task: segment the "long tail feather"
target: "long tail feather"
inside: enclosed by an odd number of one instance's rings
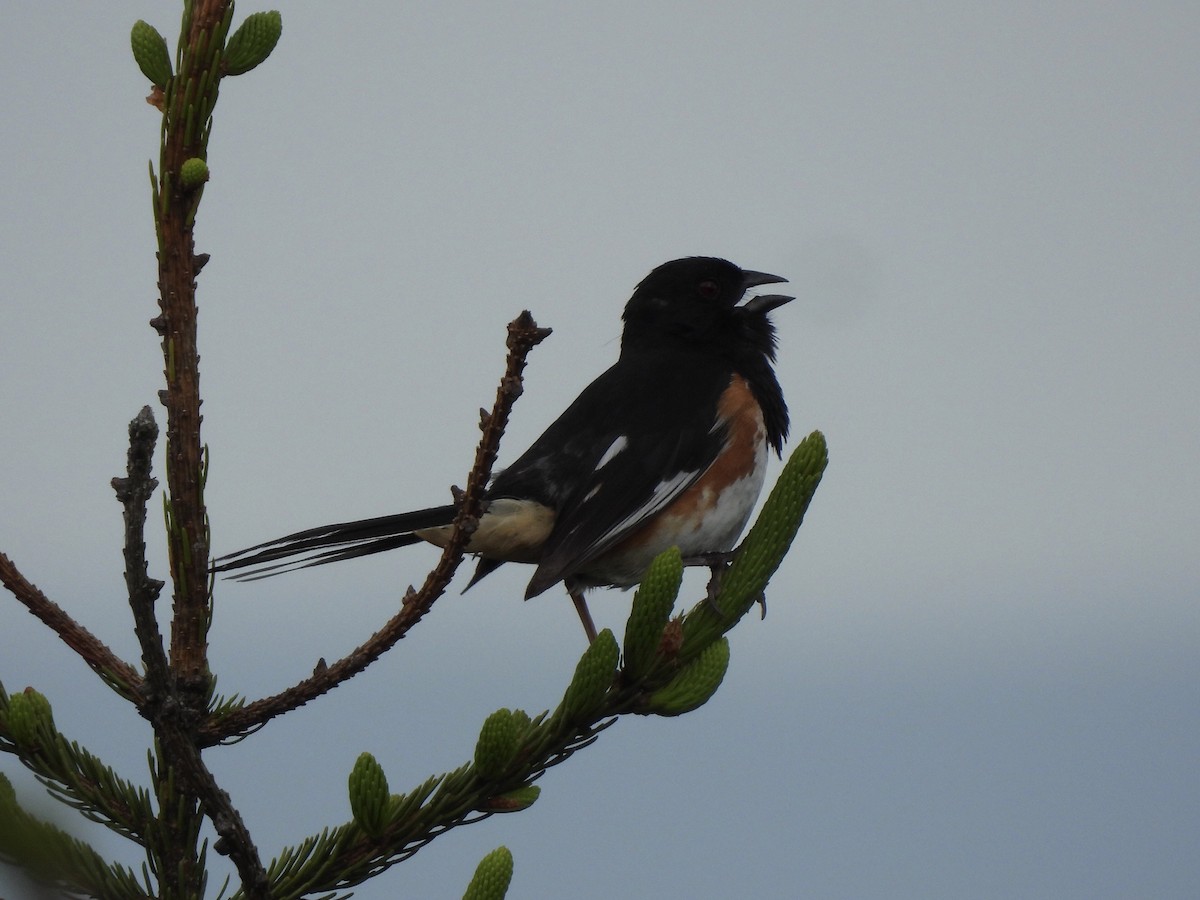
[[[454,505],[446,505],[411,512],[318,527],[298,532],[219,557],[215,561],[213,571],[222,573],[246,569],[230,577],[235,580],[255,580],[302,568],[370,555],[415,543],[419,540],[413,531],[452,524],[457,510]]]

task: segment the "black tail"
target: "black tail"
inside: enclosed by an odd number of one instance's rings
[[[230,577],[234,580],[255,580],[294,570],[378,553],[415,543],[420,540],[413,531],[452,524],[458,507],[447,505],[405,513],[319,527],[298,532],[217,558],[212,570],[219,573],[248,569]]]

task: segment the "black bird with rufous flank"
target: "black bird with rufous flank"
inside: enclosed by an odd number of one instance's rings
[[[761,492],[769,450],[781,455],[789,424],[787,407],[773,368],[777,340],[769,313],[794,298],[773,294],[745,297],[754,288],[786,281],[783,277],[743,269],[721,258],[691,257],[660,264],[638,284],[624,310],[619,360],[590,384],[518,459],[497,474],[486,491],[484,511],[466,549],[480,558],[472,584],[507,561],[536,566],[525,595],[528,600],[562,581],[574,602],[589,640],[597,634],[582,592],[592,587],[637,585],[656,555],[675,545],[685,558],[709,557],[733,549]],[[219,558],[213,569],[250,579],[367,555],[422,541],[441,546],[449,539],[457,507],[447,504],[416,511],[308,529]]]

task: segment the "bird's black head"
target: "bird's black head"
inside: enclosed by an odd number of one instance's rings
[[[787,281],[782,277],[743,269],[723,259],[708,257],[690,257],[667,262],[657,267],[637,286],[623,313],[625,325],[621,350],[660,349],[687,347],[726,354],[748,352],[774,359],[774,328],[767,313],[794,298],[777,295],[758,296],[739,306],[739,302],[750,288]]]
[[[721,258],[691,257],[667,262],[653,270],[636,288],[625,309],[621,350],[623,359],[629,354],[658,356],[681,352],[689,356],[693,372],[705,367],[711,371],[736,373],[746,378],[763,411],[770,445],[779,453],[788,431],[788,411],[772,366],[776,348],[775,329],[768,313],[795,298],[781,295],[760,295],[738,304],[750,288],[787,281],[782,277],[743,269]]]

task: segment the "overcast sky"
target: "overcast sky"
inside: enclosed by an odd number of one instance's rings
[[[286,3],[283,40],[266,66],[222,85],[197,241],[213,257],[200,279],[202,376],[214,545],[222,553],[299,528],[444,502],[472,461],[478,407],[490,403],[503,361],[504,324],[525,307],[555,334],[535,352],[500,462],[510,461],[617,353],[620,310],[638,279],[664,259],[706,253],[788,277],[798,301],[778,311],[781,378],[797,438],[818,427],[828,436],[832,463],[803,530],[769,592],[769,616],[736,629],[726,684],[705,709],[678,720],[622,720],[585,753],[546,775],[534,809],[451,832],[356,896],[459,898],[479,857],[505,843],[517,858],[510,897],[1181,898],[1200,896],[1200,607],[1198,603],[1200,315],[1200,8],[1193,3],[748,3]],[[175,41],[179,4],[147,2],[12,4],[0,33],[0,294],[0,545],[32,580],[131,661],[137,658],[122,581],[120,509],[107,482],[123,470],[127,422],[161,387],[147,159],[156,159],[159,122],[127,46],[130,24],[144,17]],[[555,705],[585,642],[565,594],[520,601],[528,569],[510,567],[462,597],[454,588],[417,632],[361,677],[240,744],[207,755],[267,855],[349,815],[344,780],[359,751],[373,751],[397,792],[468,760],[482,719],[501,705],[538,711]],[[283,688],[374,632],[435,554],[419,549],[250,585],[220,584],[211,651],[220,691],[254,697]],[[0,598],[0,677],[10,692],[32,683],[51,699],[59,726],[133,779],[145,782],[146,725],[14,601]],[[608,591],[591,601],[600,627],[622,628],[630,595]],[[0,761],[25,802],[40,807],[41,788],[10,757]],[[107,852],[140,863],[115,836],[79,826]],[[151,528],[152,576],[167,572],[161,534]],[[0,874],[0,897],[23,892]]]

